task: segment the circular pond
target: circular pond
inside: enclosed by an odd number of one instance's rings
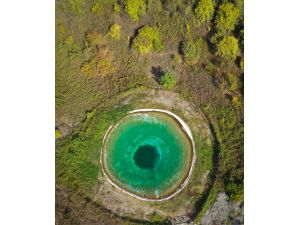
[[[169,111],[150,109],[143,109],[130,112],[124,117],[114,126],[110,127],[105,136],[103,142],[103,147],[101,153],[101,163],[104,174],[113,185],[124,192],[142,200],[159,201],[169,199],[182,190],[186,184],[190,175],[195,158],[193,139],[189,128],[179,117]]]

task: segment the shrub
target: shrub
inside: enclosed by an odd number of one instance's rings
[[[232,106],[236,107],[237,109],[241,104],[238,96],[234,96],[232,99]]]
[[[161,222],[164,218],[158,214],[157,213],[155,210],[150,216],[150,221],[155,224],[159,224],[159,222]]]
[[[201,38],[194,40],[188,40],[184,42],[183,47],[184,59],[185,57],[186,62],[190,63],[194,63],[195,61],[199,60],[201,55],[203,44],[203,39]]]
[[[227,74],[227,79],[229,86],[229,90],[232,91],[236,91],[238,89],[239,85],[239,83],[237,77],[232,74]]]
[[[69,2],[71,6],[72,11],[75,13],[79,13],[79,14],[83,13],[82,5],[84,0],[69,0]]]
[[[174,74],[168,71],[164,72],[160,79],[160,84],[164,87],[162,88],[170,89],[174,88],[176,84],[176,78]]]
[[[113,8],[116,13],[120,13],[120,11],[121,9],[119,4],[118,3],[114,3]]]
[[[74,42],[73,37],[72,36],[68,36],[64,41],[64,44],[68,46],[71,46]]]
[[[236,60],[234,59],[236,58],[238,51],[238,41],[235,37],[231,36],[225,36],[217,45],[216,55],[219,56],[220,56],[224,59]]]
[[[212,0],[199,0],[199,1],[195,9],[195,13],[198,17],[201,24],[207,22],[211,20],[214,12],[214,6]]]
[[[103,44],[103,39],[101,35],[99,33],[95,32],[89,32],[88,34],[87,32],[86,39],[86,45],[90,47],[95,47],[99,45]]]
[[[140,16],[144,14],[146,10],[146,5],[144,0],[125,0],[125,9],[129,15],[130,17],[133,21],[137,21],[138,20]]]
[[[55,137],[56,139],[60,137],[61,135],[60,131],[57,129],[55,129]]]
[[[112,58],[110,53],[107,47],[103,46],[99,47],[99,46],[95,48],[93,53],[89,60],[88,60],[83,63],[82,62],[81,68],[80,68],[83,73],[89,76],[105,76],[113,72]]]
[[[176,53],[171,55],[171,59],[173,60],[175,64],[177,64],[181,62],[181,59],[179,54]]]
[[[239,65],[242,71],[243,69],[244,71],[244,59],[242,58],[239,63]]]
[[[145,54],[151,51],[152,49],[158,51],[162,49],[163,48],[163,44],[162,44],[160,39],[158,30],[154,28],[149,26],[145,26],[138,31],[138,34],[136,38],[134,39],[133,43],[133,47],[138,49],[138,50],[141,54]]]
[[[229,182],[226,186],[226,193],[230,199],[231,200],[239,202],[240,201],[243,199],[243,186],[242,184],[238,184],[233,182]]]
[[[58,25],[59,27],[59,32],[60,34],[64,34],[65,32],[65,28],[64,24],[60,24]]]
[[[113,24],[110,28],[110,30],[109,35],[114,39],[115,39],[119,40],[120,38],[120,34],[121,26],[117,24]]]
[[[239,14],[240,10],[236,7],[235,7],[233,3],[223,3],[219,8],[217,12],[216,19],[216,28],[221,31],[229,31],[233,30],[237,21]]]
[[[93,7],[92,5],[91,12],[97,15],[100,15],[101,9],[101,7],[99,3],[97,2]]]

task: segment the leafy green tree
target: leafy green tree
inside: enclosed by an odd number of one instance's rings
[[[211,20],[214,12],[214,6],[212,0],[199,0],[199,1],[195,9],[195,12],[199,19],[199,21],[201,24],[207,22]]]
[[[165,71],[161,77],[160,79],[160,83],[163,87],[163,88],[167,89],[171,89],[175,87],[176,83],[176,76],[172,73],[169,71]]]
[[[125,0],[125,9],[129,15],[132,20],[134,21],[138,21],[139,17],[145,13],[146,9],[146,5],[144,0]]]
[[[118,24],[113,24],[110,28],[110,30],[109,35],[114,39],[115,39],[119,40],[121,35],[120,33],[121,29],[121,26]]]
[[[237,56],[238,50],[238,41],[235,37],[231,36],[225,36],[217,45],[216,55],[219,56],[220,56],[225,59],[228,59],[235,60]]]
[[[231,3],[225,3],[221,5],[220,6],[217,12],[216,19],[216,28],[221,31],[229,31],[233,30],[237,22],[238,17],[240,12],[238,8],[233,5],[235,4]]]
[[[153,50],[159,51],[160,50],[163,48],[163,44],[161,42],[159,33],[157,29],[153,27],[149,26],[145,26],[138,31],[138,35],[137,36],[134,40],[133,43],[133,47],[137,49],[141,54],[145,54]]]
[[[196,62],[196,61],[200,59],[203,45],[203,39],[201,38],[194,40],[188,40],[183,43],[183,49],[184,57],[187,63],[191,63],[191,64]]]

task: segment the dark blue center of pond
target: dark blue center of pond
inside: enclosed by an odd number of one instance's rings
[[[156,148],[156,147],[149,145],[142,145],[144,146],[140,146],[134,155],[134,160],[137,166],[141,168],[142,169],[148,169],[152,170],[155,166],[157,161],[159,160],[160,156]]]

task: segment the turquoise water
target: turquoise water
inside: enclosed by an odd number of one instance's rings
[[[125,117],[119,122],[118,126],[114,128],[108,136],[106,141],[104,157],[104,165],[110,178],[117,184],[127,190],[141,196],[151,198],[158,198],[170,194],[176,190],[187,176],[191,162],[192,151],[190,141],[178,123],[171,116],[161,113],[151,112],[139,113],[130,114]]]

